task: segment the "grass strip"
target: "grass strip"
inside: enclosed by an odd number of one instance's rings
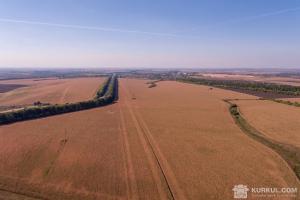
[[[225,99],[224,101],[229,104],[229,110],[232,116],[236,123],[244,133],[253,139],[270,148],[279,154],[289,165],[291,167],[298,178],[300,181],[300,148],[297,147],[289,144],[285,144],[278,142],[266,137],[266,136],[249,124],[241,114],[240,114],[238,106],[230,101]]]

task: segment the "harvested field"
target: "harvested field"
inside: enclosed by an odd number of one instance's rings
[[[9,84],[11,83],[28,85],[29,86],[13,90],[12,91],[0,94],[0,105],[3,106],[29,105],[35,102],[39,101],[43,103],[59,104],[77,102],[91,99],[95,94],[104,79],[105,78],[84,78],[62,79],[50,79],[26,79],[12,80],[0,81],[0,84]]]
[[[237,101],[233,101],[239,106],[241,113],[248,122],[258,130],[263,133],[268,137],[277,141],[287,144],[291,144],[295,146],[300,147],[300,136],[299,132],[300,128],[300,109],[296,107],[270,101],[246,101],[241,100]]]
[[[144,80],[120,79],[119,101],[112,105],[95,109],[2,126],[0,126],[0,189],[32,197],[50,199],[177,199],[232,199],[232,187],[237,184],[245,184],[251,187],[299,187],[299,183],[293,172],[278,154],[245,135],[235,124],[228,111],[228,106],[221,98],[242,97],[256,99],[252,96],[219,89],[210,90],[209,87],[168,81],[158,82],[158,86],[150,89]],[[251,196],[247,199],[256,199]]]

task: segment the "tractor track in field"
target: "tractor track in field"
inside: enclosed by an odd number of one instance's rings
[[[124,154],[125,165],[126,183],[127,189],[127,193],[128,199],[134,199],[132,200],[139,199],[138,192],[137,184],[134,170],[133,166],[131,153],[130,151],[130,147],[128,139],[128,133],[126,129],[125,121],[124,116],[122,109],[119,103],[120,120],[121,124],[120,125],[120,131],[121,133],[122,141],[124,148],[125,156]],[[128,176],[128,180],[127,178]]]
[[[136,114],[138,118],[138,119],[142,125],[142,127],[147,138],[157,160],[160,168],[166,180],[167,180],[168,186],[171,192],[174,199],[185,200],[187,199],[184,194],[183,190],[180,187],[178,183],[175,175],[173,171],[167,161],[167,160],[160,149],[159,146],[153,137],[146,123],[138,110],[136,110]]]
[[[69,92],[70,86],[67,86],[63,91],[61,96],[59,100],[59,103],[63,103],[64,101],[65,99],[66,101],[67,93]]]
[[[0,185],[0,200],[8,200],[7,198],[3,199],[4,193],[8,193],[10,197],[16,196],[16,198],[8,199],[11,200],[49,200],[66,199],[70,200],[70,198],[74,197],[74,199],[91,199],[95,200],[102,199],[113,200],[124,199],[123,197],[116,195],[111,195],[107,193],[89,191],[76,188],[71,188],[67,193],[63,190],[57,190],[56,187],[57,185],[53,183],[47,183],[47,187],[41,187],[41,183],[36,182],[32,182],[27,179],[0,175],[0,178],[3,179],[3,178],[14,182],[8,184],[4,181],[1,180]],[[87,195],[93,196],[88,198]]]
[[[48,176],[53,171],[57,161],[63,152],[67,143],[69,139],[65,130],[65,135],[64,139],[61,139],[59,143],[59,147],[54,158],[50,163],[48,167],[45,171],[44,177]]]
[[[130,105],[127,101],[127,91],[122,86],[122,88],[124,91],[124,108],[125,106],[128,110],[130,114],[130,116],[133,122],[138,134],[139,140],[146,154],[146,157],[149,164],[152,175],[155,181],[160,199],[167,199],[167,195],[164,190],[163,183],[160,177],[162,172],[157,170],[157,161],[153,159],[154,153],[150,148],[148,143],[140,126],[134,114]]]
[[[163,155],[153,137],[147,125],[141,116],[141,114],[136,110],[133,107],[128,101],[129,97],[129,93],[125,87],[121,86],[124,93],[124,107],[128,107],[127,108],[130,114],[131,118],[138,133],[139,138],[147,156],[148,161],[151,167],[152,175],[155,180],[159,194],[161,199],[165,199],[166,195],[163,189],[163,184],[165,184],[170,194],[170,198],[173,199],[185,200],[186,198],[178,183],[172,170],[167,162],[166,158]],[[160,176],[162,176],[164,181],[161,180]]]
[[[2,189],[1,187],[0,192],[0,200],[6,200],[6,196],[4,199],[3,196],[1,193],[2,192],[8,193],[12,195],[15,195],[17,198],[17,200],[25,200],[23,199],[28,200],[47,200],[47,199],[36,197],[31,196],[24,193],[22,193],[11,191],[6,189]]]

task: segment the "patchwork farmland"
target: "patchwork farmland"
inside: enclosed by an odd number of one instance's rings
[[[275,102],[258,100],[255,96],[207,86],[168,81],[155,82],[155,87],[149,87],[149,80],[119,78],[118,99],[112,104],[97,108],[4,125],[0,126],[0,199],[88,199],[207,199],[233,199],[232,187],[243,182],[250,187],[299,187],[299,181],[293,170],[276,151],[248,136],[237,125],[231,115],[224,99],[245,99],[236,101],[246,119],[253,125],[269,137],[296,145],[298,140],[296,132],[297,112],[296,108],[290,107],[294,117],[292,121],[285,121],[285,126],[294,125],[295,131],[289,131],[288,136],[272,131],[272,126],[262,127],[263,121],[255,122],[260,109],[275,106],[272,112],[276,112],[277,106],[280,113],[291,112],[281,106],[287,106]],[[91,88],[86,92],[80,90],[73,102],[92,99],[104,78],[81,78],[84,82],[78,81],[84,87]],[[76,79],[43,80],[47,82],[71,82],[76,92]],[[257,104],[257,111],[248,113],[247,107]],[[262,118],[269,122],[267,109]],[[58,94],[63,93],[63,89],[52,89]],[[56,99],[50,103],[67,103]],[[285,198],[294,200],[298,196]],[[67,87],[52,83],[60,88]],[[38,100],[33,96],[31,102]],[[20,88],[9,92],[17,92]],[[248,199],[256,199],[250,195]],[[26,80],[29,86],[31,81]]]

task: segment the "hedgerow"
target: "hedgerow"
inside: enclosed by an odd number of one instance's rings
[[[296,86],[286,85],[277,84],[273,83],[259,82],[251,81],[231,80],[218,80],[195,78],[193,78],[189,77],[191,78],[176,79],[179,81],[193,83],[211,86],[227,89],[238,89],[254,91],[265,92],[272,92],[276,93],[281,94],[296,96],[300,95],[300,87]]]
[[[9,112],[1,113],[0,116],[0,124],[7,124],[15,122],[44,117],[60,114],[78,111],[102,106],[107,105],[111,103],[117,99],[118,85],[117,75],[111,75],[103,84],[99,89],[97,93],[95,98],[91,100],[74,103],[61,104],[42,106],[36,106],[19,110]]]

